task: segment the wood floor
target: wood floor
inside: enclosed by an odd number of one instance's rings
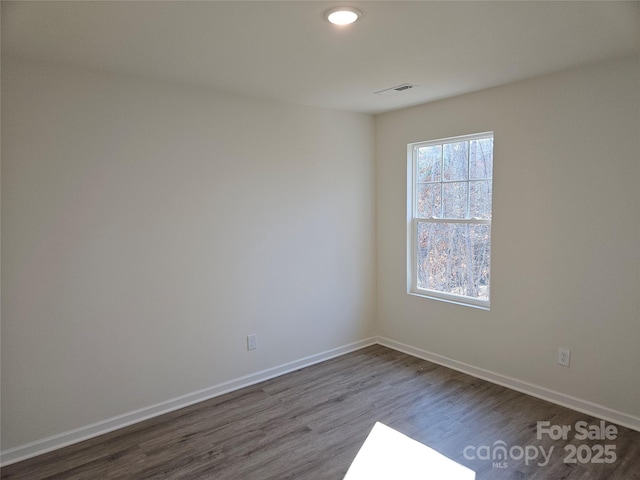
[[[615,440],[580,441],[574,438],[576,422],[583,420],[590,426],[600,425],[596,419],[380,346],[372,346],[322,363],[47,454],[3,468],[1,479],[51,480],[56,479],[208,479],[225,480],[342,479],[374,423],[379,421],[425,444],[475,471],[477,480],[525,479],[564,480],[590,479],[623,480],[640,479],[640,433],[621,427]],[[567,425],[573,428],[567,440],[552,441],[545,435],[540,441],[536,437],[538,421],[549,421],[551,425]],[[612,445],[617,459],[612,463],[566,463],[567,447],[581,452],[579,459],[602,458],[599,446]],[[510,450],[504,462],[477,459],[502,440]],[[517,456],[528,447],[547,452],[554,447],[549,463],[540,467],[542,455],[533,461]]]

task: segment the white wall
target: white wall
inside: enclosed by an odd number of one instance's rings
[[[367,338],[374,333],[374,120],[370,116],[272,103],[131,78],[2,59],[2,448],[6,450],[249,374]],[[258,350],[246,352],[245,338],[250,332],[258,335]]]
[[[640,420],[640,161],[640,70],[637,58],[628,58],[521,82],[376,117],[377,289],[378,328],[380,335],[422,350],[597,404]],[[491,130],[495,132],[495,166],[492,238],[492,296],[490,312],[409,296],[406,292],[406,143]],[[572,349],[572,366],[567,368],[556,365],[557,350],[561,345]]]

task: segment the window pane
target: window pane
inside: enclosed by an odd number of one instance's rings
[[[443,147],[443,174],[444,180],[468,180],[468,147],[469,143],[465,141],[466,142],[461,142],[446,144]]]
[[[475,181],[470,182],[470,214],[471,218],[491,219],[492,205],[492,184],[491,180]]]
[[[467,294],[483,300],[489,300],[489,295],[490,257],[490,225],[483,224],[481,225],[469,225],[469,233],[471,250],[470,251],[470,260],[473,289],[474,294]]]
[[[470,142],[470,154],[469,158],[470,166],[470,179],[485,179],[492,178],[493,148],[493,138],[486,138],[484,139],[474,140]]]
[[[444,204],[443,218],[459,219],[466,218],[468,190],[468,182],[452,182],[443,184],[443,206]]]
[[[433,183],[431,184],[420,184],[416,185],[417,193],[416,205],[417,209],[417,216],[420,218],[441,218],[441,207],[442,203],[441,190],[441,183]]]
[[[417,286],[421,289],[434,290],[451,294],[467,296],[483,300],[489,300],[489,293],[490,225],[437,223],[419,222],[417,232]]]
[[[442,149],[441,145],[432,146],[422,147],[418,148],[417,171],[417,182],[441,181]]]

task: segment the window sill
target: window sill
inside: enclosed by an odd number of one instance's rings
[[[490,311],[490,303],[482,304],[478,304],[466,302],[464,298],[446,298],[428,294],[428,293],[417,292],[413,291],[409,291],[408,294],[413,296],[422,298],[426,299],[439,301],[456,305],[473,308],[486,311]]]

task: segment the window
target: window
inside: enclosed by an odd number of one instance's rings
[[[408,144],[408,261],[409,293],[481,307],[489,309],[490,291],[490,265],[493,159],[493,132]]]

